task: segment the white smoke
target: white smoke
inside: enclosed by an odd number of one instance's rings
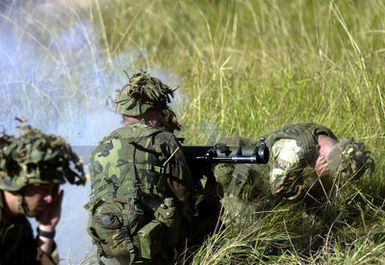
[[[107,133],[109,128],[113,128],[119,124],[119,117],[105,107],[106,99],[111,96],[120,81],[119,76],[113,75],[114,71],[108,72],[105,65],[105,57],[98,45],[98,31],[90,23],[82,21],[74,24],[67,28],[56,21],[64,18],[47,16],[43,22],[25,11],[22,7],[18,7],[22,11],[16,15],[2,16],[0,38],[0,64],[1,96],[3,103],[0,110],[1,126],[11,132],[18,123],[14,120],[14,116],[26,116],[30,124],[40,128],[45,131],[62,135],[74,144],[85,144],[84,140],[89,144],[95,144],[101,136]],[[96,112],[105,117],[102,124],[92,130],[89,130],[92,117]],[[50,10],[46,7],[40,10],[35,6],[33,14],[41,15],[42,10],[50,14],[57,9]],[[56,26],[55,31],[49,30],[49,22]],[[41,22],[48,24],[42,27]]]
[[[134,64],[135,60],[146,56],[145,49],[134,49],[128,50],[113,58],[112,65],[107,65],[108,58],[104,48],[100,46],[100,30],[87,20],[82,19],[82,14],[74,10],[74,6],[68,7],[51,4],[60,2],[0,0],[0,128],[13,135],[18,124],[14,117],[27,117],[28,123],[48,133],[59,134],[75,146],[95,146],[100,139],[119,126],[121,118],[113,112],[107,102],[114,96],[115,90],[123,86],[127,79],[124,70],[131,74],[137,70]],[[76,264],[83,260],[92,249],[91,241],[86,232],[87,214],[82,206],[88,201],[89,187],[76,187],[64,185],[65,196],[63,204],[62,218],[58,228],[56,240],[59,246],[59,252],[64,264]],[[178,87],[180,80],[178,76],[162,69],[148,68],[149,72],[174,88]],[[185,99],[179,88],[173,107],[177,112],[181,111]]]

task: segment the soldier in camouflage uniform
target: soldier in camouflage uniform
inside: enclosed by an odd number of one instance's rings
[[[192,214],[191,196],[192,190],[192,177],[179,143],[173,132],[180,127],[172,110],[167,106],[174,91],[157,79],[144,72],[140,72],[131,77],[128,84],[121,89],[117,91],[116,104],[118,113],[122,114],[124,127],[117,129],[103,139],[92,153],[90,159],[90,169],[92,186],[90,201],[86,206],[90,213],[88,231],[97,247],[98,254],[100,263],[116,261],[120,264],[169,264],[173,262],[177,248],[181,240],[185,238],[187,228],[191,222]]]
[[[349,139],[339,141],[332,131],[324,126],[312,123],[290,125],[266,135],[265,138],[270,151],[269,163],[265,165],[218,165],[214,170],[217,180],[225,185],[226,195],[224,201],[228,220],[239,218],[238,214],[249,208],[253,211],[257,198],[269,196],[276,201],[286,200],[291,201],[297,201],[302,199],[309,205],[320,204],[331,198],[336,189],[347,183],[358,179],[364,174],[366,170],[374,168],[374,162],[369,152],[365,150],[363,143]]]
[[[47,265],[58,264],[58,256],[54,240],[55,228],[59,221],[63,191],[59,191],[59,185],[68,182],[76,184],[85,184],[85,179],[82,165],[77,155],[73,153],[69,145],[60,137],[45,134],[40,131],[29,126],[22,126],[21,135],[16,138],[5,135],[0,136],[0,261],[1,265],[19,264],[32,265]],[[34,217],[38,223],[37,237],[35,238],[30,224],[27,217]]]

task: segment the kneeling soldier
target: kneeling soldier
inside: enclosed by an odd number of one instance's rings
[[[77,155],[73,153],[69,145],[60,137],[45,134],[40,131],[29,126],[24,126],[20,137],[16,138],[4,135],[0,139],[0,261],[2,265],[12,264],[43,265],[58,264],[58,257],[54,240],[56,226],[60,220],[61,206],[64,191],[59,191],[59,185],[67,181],[73,184],[85,184],[85,178],[82,164]],[[34,217],[38,225],[37,237],[34,238],[32,229],[27,217]]]

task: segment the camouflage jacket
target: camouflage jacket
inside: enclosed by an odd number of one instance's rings
[[[56,250],[52,252],[55,253],[50,256],[40,250],[37,245],[37,241],[34,237],[32,229],[28,219],[24,216],[14,220],[10,220],[5,217],[4,211],[5,201],[3,192],[0,189],[0,265],[22,264],[25,265],[51,265],[58,264],[53,260],[57,260],[56,254]]]
[[[276,196],[283,196],[289,200],[301,197],[310,187],[316,189],[321,180],[315,172],[315,165],[319,155],[319,149],[318,136],[322,134],[328,136],[333,139],[338,140],[331,130],[324,126],[312,123],[302,123],[289,125],[270,134],[266,138],[269,149],[270,147],[269,170],[269,181],[272,194]]]
[[[108,171],[108,177],[113,181],[125,183],[129,174],[132,169],[131,164],[135,160],[136,171],[139,172],[141,190],[145,193],[150,195],[154,194],[162,198],[169,196],[174,197],[184,204],[188,204],[191,195],[192,177],[188,166],[180,145],[174,134],[162,129],[154,128],[141,123],[131,125],[127,125],[112,132],[109,136],[102,140],[100,145],[95,149],[91,155],[91,174],[92,180],[91,200],[96,200],[100,197],[109,197],[108,191],[104,190],[100,180],[93,179],[102,170]],[[133,160],[132,148],[128,147],[133,143],[137,150],[137,157]],[[121,185],[116,192],[119,193],[132,188]],[[108,153],[114,149],[116,150],[117,157]],[[161,175],[167,176],[163,180],[158,179]],[[105,162],[100,159],[101,156],[105,156]],[[149,138],[152,143],[145,143]],[[99,159],[94,159],[97,155]],[[129,178],[135,178],[134,175]]]
[[[111,257],[119,257],[126,261],[133,259],[155,257],[159,252],[161,246],[155,248],[149,247],[141,241],[140,232],[155,219],[166,224],[167,222],[161,218],[157,214],[162,203],[167,199],[174,198],[177,213],[168,215],[169,222],[175,221],[175,225],[167,229],[171,230],[180,231],[180,223],[176,221],[178,216],[182,217],[186,224],[192,219],[192,176],[181,148],[180,144],[174,134],[160,128],[154,128],[141,123],[132,125],[127,125],[114,131],[102,140],[92,153],[90,158],[91,190],[90,202],[85,206],[90,212],[88,231],[102,256]],[[164,246],[177,244],[176,240],[164,242],[160,235],[156,240]],[[178,233],[169,233],[167,238],[179,238]],[[150,239],[148,246],[157,245]]]
[[[311,187],[315,187],[318,181],[318,177],[315,172],[314,167],[319,154],[318,136],[322,134],[337,139],[331,130],[322,125],[311,123],[304,123],[302,124],[292,124],[268,134],[264,136],[266,140],[270,153],[269,161],[267,165],[226,165],[220,164],[215,169],[215,175],[217,179],[227,179],[227,193],[249,201],[254,200],[260,193],[270,193],[276,196],[294,199],[302,195]],[[227,174],[227,178],[222,176]]]

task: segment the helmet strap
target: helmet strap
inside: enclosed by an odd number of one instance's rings
[[[17,199],[18,207],[18,212],[25,215],[29,217],[31,217],[31,215],[27,205],[25,202],[24,197],[23,191],[20,192],[20,193],[16,195]]]

